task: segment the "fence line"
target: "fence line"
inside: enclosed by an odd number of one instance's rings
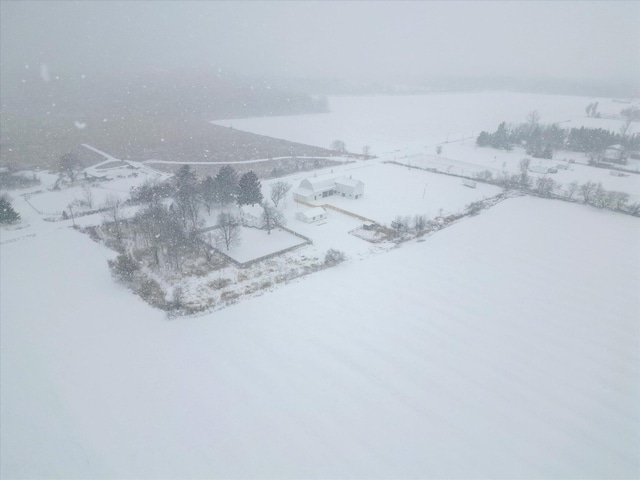
[[[346,215],[356,218],[365,222],[373,223],[377,223],[376,221],[360,215],[334,206],[330,204],[315,205],[299,199],[295,199],[294,201],[301,204],[309,207],[314,208],[320,207],[333,210]]]
[[[246,268],[256,263],[267,260],[296,249],[313,243],[311,239],[294,231],[280,225],[279,228],[304,240],[304,242],[257,258],[249,260],[245,262],[240,262],[218,248],[214,247],[214,250],[220,254],[236,266],[240,268]]]

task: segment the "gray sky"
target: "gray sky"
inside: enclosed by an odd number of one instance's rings
[[[78,1],[15,2],[3,0],[0,18],[0,57],[3,74],[47,65],[52,75],[93,74],[101,69],[117,73],[157,67],[164,69],[220,67],[226,71],[284,76],[302,76],[399,81],[431,76],[499,76],[609,79],[640,81],[640,1],[617,2],[547,1],[451,2],[308,2],[302,1],[280,2]]]

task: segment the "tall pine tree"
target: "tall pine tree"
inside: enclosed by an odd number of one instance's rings
[[[0,196],[0,223],[4,224],[16,222],[20,219],[20,215],[14,210],[10,202],[4,198]]]
[[[245,205],[251,205],[260,204],[263,199],[261,183],[256,175],[252,170],[242,175],[238,183],[238,192],[237,201],[240,206]]]
[[[220,205],[226,205],[234,201],[237,193],[238,185],[238,179],[237,172],[230,166],[226,165],[222,166],[215,178],[215,189],[217,196],[217,200]]]

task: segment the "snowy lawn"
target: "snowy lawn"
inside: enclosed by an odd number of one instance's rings
[[[475,189],[464,186],[460,178],[436,174],[391,164],[384,164],[377,162],[360,162],[355,166],[350,166],[334,169],[334,173],[318,175],[318,179],[341,175],[351,176],[355,179],[363,181],[365,185],[364,197],[357,199],[342,198],[336,195],[317,200],[313,203],[321,205],[326,203],[371,219],[382,224],[388,224],[397,216],[425,214],[432,219],[438,216],[461,212],[470,203],[499,194],[503,189],[491,185],[479,184]]]
[[[640,378],[640,220],[575,204],[524,197],[511,199],[425,239],[358,262],[348,262],[208,316],[170,321],[112,282],[105,261],[114,254],[75,231],[40,222],[29,227],[37,236],[3,245],[0,251],[0,374],[0,471],[3,478],[635,478],[639,477]]]
[[[220,250],[227,255],[240,263],[245,263],[304,243],[307,241],[282,229],[272,229],[270,235],[266,230],[262,230],[254,228],[240,227],[240,242],[236,245],[232,245],[228,251],[223,245]]]

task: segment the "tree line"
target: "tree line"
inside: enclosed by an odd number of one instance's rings
[[[511,126],[507,126],[506,122],[502,122],[493,133],[481,131],[476,140],[476,144],[481,147],[491,147],[499,149],[510,150],[515,146],[524,146],[528,154],[536,158],[552,158],[555,151],[562,149],[577,152],[583,152],[598,157],[611,145],[620,144],[627,150],[640,150],[640,135],[628,135],[629,122],[625,122],[618,133],[599,128],[588,128],[583,126],[579,128],[562,129],[555,124],[543,125],[538,123],[534,115],[528,122]]]

